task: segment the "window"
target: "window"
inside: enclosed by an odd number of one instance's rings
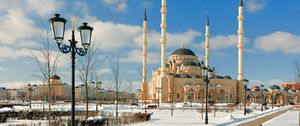
[[[178,92],[177,94],[177,99],[181,98],[180,97],[180,94]]]

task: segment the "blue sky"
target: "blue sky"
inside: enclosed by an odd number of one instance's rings
[[[0,86],[19,87],[28,83],[33,83],[38,79],[32,76],[38,74],[38,70],[34,63],[28,50],[29,48],[38,51],[41,47],[40,38],[45,36],[44,28],[50,29],[47,20],[55,13],[59,13],[68,20],[67,24],[66,39],[70,38],[70,20],[73,15],[77,16],[76,26],[80,25],[82,21],[87,21],[95,29],[93,33],[93,41],[99,45],[99,53],[100,57],[112,57],[118,54],[121,58],[121,67],[123,83],[125,89],[131,79],[134,83],[135,88],[139,85],[140,77],[139,72],[141,69],[141,42],[143,13],[145,7],[147,8],[149,37],[149,53],[148,80],[151,78],[151,69],[159,67],[160,61],[160,15],[161,1],[157,0],[43,0],[18,0],[12,1],[0,0],[0,74]],[[292,64],[298,57],[300,53],[300,16],[297,16],[300,11],[299,4],[300,0],[245,0],[245,40],[244,66],[244,76],[254,84],[279,84],[283,81],[293,81],[293,77]],[[218,74],[225,75],[229,75],[236,79],[237,75],[237,41],[236,37],[237,29],[237,16],[238,0],[167,0],[167,7],[168,11],[167,16],[168,33],[167,52],[168,55],[183,44],[187,48],[192,49],[202,60],[204,55],[203,42],[204,42],[205,20],[207,12],[210,18],[211,34],[211,65],[217,69]],[[60,64],[58,68],[57,74],[61,76],[64,82],[70,82],[70,55],[62,55],[60,59]],[[109,85],[111,73],[108,61],[103,63],[102,67],[98,70],[103,73],[102,81]],[[53,48],[55,53],[60,54],[57,48]],[[53,46],[57,45],[53,40]]]

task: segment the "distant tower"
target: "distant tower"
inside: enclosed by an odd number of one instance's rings
[[[210,37],[209,24],[209,17],[207,14],[206,21],[206,25],[205,40],[205,66],[208,67],[209,65],[209,41]]]
[[[161,67],[160,72],[161,70],[160,80],[157,86],[157,92],[158,106],[162,101],[162,97],[166,97],[164,96],[162,96],[163,88],[163,86],[166,82],[166,68],[165,63],[166,57],[165,59],[166,51],[166,44],[167,40],[166,35],[166,30],[167,26],[166,21],[166,15],[167,11],[166,4],[166,0],[162,0],[161,17]]]
[[[243,80],[243,47],[244,49],[243,38],[244,31],[243,24],[244,19],[243,12],[243,0],[240,0],[239,3],[239,7],[238,24],[238,46],[237,44],[238,50],[238,80],[241,81]]]
[[[145,12],[143,24],[143,55],[142,53],[143,61],[143,72],[142,87],[141,86],[142,95],[141,100],[146,100],[148,97],[147,98],[148,94],[148,85],[146,77],[147,75],[146,76],[147,71],[146,73],[147,59],[147,19],[146,10],[145,8]]]
[[[166,21],[166,15],[167,11],[166,4],[166,0],[162,0],[161,16],[161,77],[165,77],[166,75],[165,61],[166,45],[167,40],[166,35],[166,30],[167,26]]]

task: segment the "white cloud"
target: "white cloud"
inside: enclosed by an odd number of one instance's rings
[[[128,6],[127,0],[101,0],[103,4],[110,6],[110,8],[119,12],[125,12]]]
[[[132,39],[141,34],[141,27],[137,26],[124,24],[119,24],[110,22],[106,22],[98,21],[90,24],[94,27],[93,36],[95,41],[95,39],[100,39],[101,45],[100,44],[100,49],[106,51],[110,51],[118,49],[129,46],[132,46]],[[97,37],[97,38],[94,37],[98,36]]]
[[[17,60],[21,58],[29,57],[32,58],[34,57],[28,49],[24,48],[20,49],[4,46],[5,47],[0,47],[0,55],[1,61],[12,59],[13,60]],[[66,66],[69,62],[71,60],[61,60],[64,59],[69,59],[69,55],[63,55],[59,52],[51,51],[50,61],[53,62],[58,56],[58,62],[57,66],[60,67]],[[44,56],[42,52],[38,50],[31,49],[32,53],[37,56],[40,60],[40,61],[44,62]],[[31,61],[33,61],[32,59]]]
[[[36,14],[40,16],[46,16],[54,11],[58,10],[63,4],[63,1],[57,0],[8,0],[10,1],[4,0],[0,0],[0,11],[4,12],[12,9],[17,10],[23,11],[25,13],[29,13],[27,14],[31,16],[35,14]]]
[[[0,42],[1,44],[10,45],[15,45],[16,42],[22,40],[27,40],[34,36],[38,36],[39,30],[33,25],[35,25],[33,20],[29,19],[21,10],[9,10],[2,16],[0,16],[0,28],[1,26],[0,35]]]
[[[81,14],[82,15],[88,15],[90,11],[89,10],[89,6],[88,8],[87,2],[83,1],[75,1],[74,4],[74,11],[76,11],[76,12]]]
[[[247,11],[254,13],[262,9],[266,6],[267,2],[264,0],[248,0],[246,6]]]
[[[233,35],[234,34],[230,35],[220,35],[214,36],[210,38],[210,49],[215,50],[217,50],[225,48],[232,48],[236,47],[238,42],[237,41],[237,35]],[[205,48],[205,41],[201,42],[200,46],[201,48]],[[248,41],[248,39],[246,38],[244,38],[244,43],[247,43]]]
[[[88,20],[90,27],[91,25],[94,29],[92,34],[92,40],[98,43],[101,43],[99,47],[101,51],[110,52],[113,50],[116,50],[124,48],[141,48],[142,46],[142,27],[138,25],[134,25],[118,23],[110,22],[105,22],[91,16],[86,16],[88,17],[84,17]],[[172,48],[173,47],[178,47],[183,43],[186,45],[191,44],[194,40],[197,37],[201,35],[201,33],[195,30],[191,29],[188,30],[184,32],[171,33],[167,33],[167,46]],[[154,30],[150,30],[150,32],[148,32],[148,46],[149,48],[153,47],[159,49],[160,47],[160,32]],[[69,38],[71,37],[71,33],[70,29],[66,31],[66,33],[65,38]],[[76,31],[76,40],[80,40],[78,31],[77,33]],[[82,21],[82,18],[77,19]]]
[[[121,61],[124,62],[138,63],[142,63],[142,50],[140,49],[137,49],[129,51],[127,55],[121,58]],[[156,52],[148,52],[147,56],[148,54],[147,63],[150,64],[155,64],[160,62],[160,53]]]
[[[252,86],[257,86],[264,85],[266,89],[267,87],[268,89],[268,87],[273,85],[277,85],[281,86],[281,85],[283,81],[279,79],[273,79],[269,80],[250,80],[250,83],[248,84],[255,84]]]
[[[185,32],[179,33],[167,33],[167,47],[178,47],[183,43],[185,44],[183,45],[188,45],[192,43],[196,37],[203,35],[199,32],[195,30],[191,29],[190,29]],[[161,37],[161,33],[153,30],[151,30],[148,34],[148,47],[154,47],[158,49],[159,49],[161,45],[160,42]],[[139,45],[140,48],[142,45],[142,34],[139,34],[134,40],[135,44]]]
[[[98,73],[102,74],[106,74],[111,72],[112,71],[108,68],[101,68],[103,69],[99,69],[98,72]]]
[[[1,81],[0,86],[3,87],[10,89],[18,89],[26,87],[28,83],[29,85],[29,83],[32,84],[41,85],[42,83],[41,81],[37,80],[33,80],[29,81],[21,81],[7,82],[2,82]]]
[[[8,59],[12,59],[16,60],[21,57],[25,57],[30,55],[29,51],[25,49],[15,49],[10,47],[4,46],[6,47],[0,47],[0,57],[3,61],[3,58]]]
[[[50,14],[54,12],[55,11],[56,11],[63,5],[63,1],[57,0],[26,0],[27,7],[25,8],[27,9],[32,13],[36,13],[40,16],[45,16]]]
[[[265,35],[257,37],[254,42],[254,49],[262,50],[268,52],[276,52],[293,53],[300,53],[300,44],[299,46],[300,40],[300,36],[291,33],[279,31],[278,31]]]

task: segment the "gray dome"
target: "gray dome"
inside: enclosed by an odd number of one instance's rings
[[[271,90],[275,90],[276,89],[280,90],[281,88],[277,85],[273,85],[269,87]]]
[[[184,62],[181,64],[184,66],[198,66],[198,64],[194,62],[188,61]]]
[[[61,78],[57,75],[54,75],[49,78],[51,79],[55,79],[59,80]]]
[[[176,50],[170,55],[189,55],[196,56],[194,52],[189,49],[184,48],[180,48]]]

